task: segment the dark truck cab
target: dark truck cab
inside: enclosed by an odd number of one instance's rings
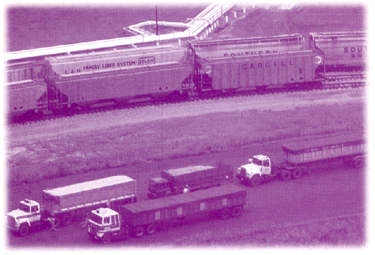
[[[148,197],[154,199],[183,193],[184,188],[188,185],[189,191],[193,191],[211,187],[216,187],[226,183],[231,183],[233,180],[233,171],[230,165],[220,164],[216,167],[212,166],[192,166],[176,169],[165,170],[161,172],[161,177],[152,178],[149,183],[148,193]]]

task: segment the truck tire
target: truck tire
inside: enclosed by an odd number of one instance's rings
[[[144,233],[144,228],[141,226],[137,227],[136,227],[134,231],[134,237],[138,238],[143,237]]]
[[[361,158],[359,158],[355,160],[354,165],[355,168],[362,168],[364,165],[364,160]]]
[[[55,217],[54,220],[54,224],[55,228],[59,228],[61,225],[61,221],[59,217]]]
[[[221,220],[225,220],[229,218],[230,214],[230,212],[228,208],[224,208],[226,209],[222,209],[219,213],[219,217]]]
[[[261,180],[259,176],[260,175],[256,175],[252,177],[250,181],[250,185],[253,187],[258,186],[260,184]]]
[[[65,226],[70,225],[73,221],[72,216],[69,214],[64,214],[62,217],[61,223]]]
[[[240,206],[235,206],[237,207],[233,207],[231,211],[231,216],[233,217],[237,217],[241,215],[243,211],[242,207]]]
[[[29,231],[30,233],[30,228],[28,224],[25,223],[21,225],[19,229],[19,233],[21,236],[25,236],[28,235]]]
[[[151,235],[155,233],[155,225],[153,224],[149,224],[146,228],[146,233],[147,235]]]
[[[290,171],[284,170],[282,170],[280,174],[280,176],[281,180],[286,181],[291,179],[291,175]]]
[[[298,168],[294,170],[292,174],[293,179],[298,179],[302,177],[303,173],[301,169],[299,168]]]
[[[106,234],[101,238],[103,239],[101,239],[104,244],[109,244],[112,240],[112,238],[110,234]]]
[[[68,214],[64,214],[61,219],[61,223],[65,226],[67,226],[71,224],[72,224],[73,220],[72,215]]]

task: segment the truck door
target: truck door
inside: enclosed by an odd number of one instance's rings
[[[263,162],[261,172],[263,172],[261,173],[265,175],[269,175],[271,171],[270,159],[265,159]]]
[[[39,209],[37,205],[35,205],[31,207],[31,211],[30,220],[32,222],[39,221],[41,219],[41,215]]]

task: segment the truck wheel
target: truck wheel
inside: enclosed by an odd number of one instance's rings
[[[225,220],[229,218],[230,213],[229,209],[226,208],[224,209],[219,212],[219,215],[220,219]]]
[[[55,228],[59,228],[61,226],[61,222],[60,218],[56,217],[54,219],[54,224]]]
[[[301,178],[303,173],[301,169],[298,168],[294,170],[292,174],[293,179],[297,179]]]
[[[242,211],[242,207],[238,206],[237,206],[233,208],[232,207],[231,216],[233,217],[237,217],[241,215],[243,210]]]
[[[29,234],[28,233],[30,232],[30,226],[29,228],[28,224],[23,224],[20,226],[19,233],[21,236],[25,236]]]
[[[144,233],[144,228],[140,226],[141,227],[137,227],[134,231],[134,237],[138,237],[137,238],[143,237]]]
[[[62,223],[65,227],[66,226],[71,224],[73,220],[72,221],[72,216],[68,214],[66,214],[62,216]]]
[[[290,171],[284,170],[280,173],[281,180],[286,181],[291,179],[291,175]]]
[[[356,161],[355,159],[354,166],[356,168],[362,168],[364,165],[364,160],[362,159],[357,159]]]
[[[146,234],[150,235],[155,233],[155,225],[153,224],[151,224],[147,226],[146,230]]]
[[[257,175],[256,175],[252,177],[250,181],[251,186],[254,187],[259,185],[261,181],[260,177]]]
[[[109,244],[110,243],[112,238],[111,235],[107,234],[105,234],[102,238],[102,242],[105,244]]]

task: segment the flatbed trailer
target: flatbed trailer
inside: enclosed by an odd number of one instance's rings
[[[161,171],[161,177],[152,178],[149,183],[148,194],[148,198],[158,198],[183,193],[183,190],[187,187],[189,191],[194,191],[207,188],[214,187],[233,182],[233,170],[232,166],[224,164],[218,164],[218,166],[204,165],[190,166],[181,168],[165,170]]]
[[[175,220],[210,213],[216,214],[223,219],[228,219],[230,216],[237,217],[241,215],[245,204],[246,190],[232,184],[194,192],[162,198],[155,200],[147,200],[128,205],[121,206],[119,215],[114,211],[107,208],[91,211],[88,229],[88,233],[91,239],[97,239],[102,241],[107,244],[113,240],[125,238],[131,233],[135,237],[141,237],[145,234],[149,235],[155,233],[157,226]]]
[[[128,203],[136,202],[137,194],[136,181],[129,177],[123,175],[119,175],[70,185],[53,189],[43,190],[43,199],[42,204],[29,199],[22,200],[19,204],[19,208],[8,213],[7,218],[7,222],[8,228],[18,233],[23,236],[28,234],[30,230],[39,227],[46,227],[50,224],[57,228],[61,225],[69,225],[73,220],[84,216],[92,210],[97,208],[106,207],[111,208],[115,210],[119,210],[120,205]]]
[[[236,176],[241,182],[255,186],[259,185],[263,181],[274,179],[274,177],[279,177],[284,181],[291,179],[299,179],[305,172],[310,173],[309,166],[322,161],[341,160],[349,164],[354,167],[359,168],[363,167],[365,163],[365,145],[364,134],[361,132],[350,133],[350,134],[326,137],[320,139],[295,142],[282,146],[285,162],[278,164],[274,164],[269,157],[262,155],[256,155],[249,160],[249,164],[243,165],[237,171]]]

